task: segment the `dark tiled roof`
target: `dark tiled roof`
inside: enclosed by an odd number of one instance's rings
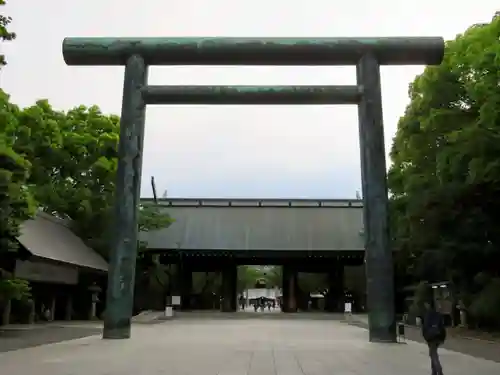
[[[26,221],[21,227],[21,233],[17,240],[33,255],[45,259],[97,270],[104,271],[108,271],[108,265],[104,258],[86,245],[78,236],[74,234],[65,221],[45,213],[39,212],[34,219]]]

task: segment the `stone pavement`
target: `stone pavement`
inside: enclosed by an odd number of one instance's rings
[[[89,322],[65,322],[61,323],[55,323],[28,325],[12,325],[5,327],[0,327],[0,352],[4,352],[32,347],[52,343],[76,339],[98,334],[102,331],[101,324],[93,324]]]
[[[454,335],[452,330],[448,330],[447,338],[443,346],[444,349],[470,355],[475,357],[494,361],[500,363],[500,342],[458,335]],[[424,342],[420,327],[406,326],[405,329],[405,335],[407,340],[419,342]],[[367,315],[353,315],[349,322],[351,324],[367,329],[368,327],[368,319]]]
[[[406,344],[372,344],[367,342],[367,331],[338,321],[285,319],[277,320],[256,319],[240,320],[179,319],[151,325],[138,324],[133,326],[133,338],[129,340],[103,340],[96,336],[9,352],[0,354],[0,374],[16,375],[36,374],[41,375],[147,375],[304,375],[365,375],[425,375],[430,373],[426,346],[413,342]],[[458,353],[442,350],[441,355],[445,373],[456,375],[482,374],[487,375],[500,374],[500,364]]]

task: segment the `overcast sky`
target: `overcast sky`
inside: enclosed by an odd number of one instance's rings
[[[408,36],[443,36],[449,40],[475,22],[488,22],[499,8],[498,0],[481,0],[463,4],[450,0],[397,1],[393,0],[308,0],[256,0],[248,1],[226,0],[93,0],[79,1],[57,0],[10,0],[3,12],[13,17],[12,30],[18,34],[17,41],[0,44],[10,63],[1,73],[1,87],[9,93],[17,104],[25,106],[40,98],[48,98],[55,108],[66,109],[79,105],[99,105],[104,112],[120,114],[123,73],[122,67],[69,67],[64,64],[61,49],[62,38],[69,36],[213,36],[281,37]],[[361,187],[356,106],[247,106],[154,106],[147,110],[142,196],[151,196],[150,176],[155,175],[159,195],[165,190],[173,197],[353,198]],[[152,67],[150,73],[150,84],[355,84],[355,71],[353,67],[320,68],[270,67]],[[386,147],[389,151],[398,120],[407,104],[407,86],[424,67],[387,67],[382,69],[383,95]]]

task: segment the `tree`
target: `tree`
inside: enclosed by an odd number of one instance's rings
[[[13,32],[9,32],[8,28],[12,20],[12,18],[8,16],[4,16],[0,14],[0,40],[3,41],[10,41],[15,39],[17,35]],[[0,54],[0,67],[7,64],[5,57],[5,56]],[[4,0],[0,0],[0,6],[2,6],[6,5],[6,1]]]
[[[114,179],[116,168],[116,149],[118,141],[119,118],[115,116],[105,116],[95,107],[87,108],[82,106],[66,112],[55,111],[46,100],[39,100],[36,104],[23,110],[19,117],[19,124],[15,137],[14,149],[32,162],[32,173],[29,181],[33,188],[33,192],[42,209],[52,214],[72,219],[75,224],[75,231],[93,247],[106,256],[114,195]]]
[[[12,149],[11,138],[6,135],[16,127],[16,118],[13,112],[17,112],[18,108],[10,103],[8,95],[0,89],[0,259],[6,259],[6,253],[13,254],[18,250],[18,244],[15,238],[19,233],[19,228],[21,223],[32,216],[35,210],[34,200],[26,185],[30,169],[30,163]],[[0,268],[0,300],[8,301],[12,299],[23,299],[29,297],[30,293],[29,283],[16,278],[7,270]],[[11,22],[11,17],[0,14],[0,41],[12,41],[17,35],[8,29]],[[0,54],[0,68],[7,63],[4,55]],[[6,5],[6,0],[0,0],[0,6]]]
[[[157,293],[163,305],[163,298],[166,294],[171,296],[178,270],[174,265],[166,265],[161,263],[161,254],[150,254],[147,249],[147,243],[142,240],[139,244],[139,250],[136,269],[136,286],[140,289],[146,289]],[[172,219],[155,205],[142,205],[139,209],[139,232],[146,232],[152,230],[168,227],[171,223]]]
[[[18,124],[13,135],[13,149],[31,162],[32,172],[28,181],[35,197],[43,210],[54,215],[71,219],[75,225],[74,230],[92,247],[101,253],[105,258],[109,256],[109,241],[112,228],[116,170],[117,166],[117,149],[119,137],[119,117],[112,115],[104,115],[97,106],[88,108],[83,106],[77,107],[67,112],[54,110],[46,100],[39,100],[36,104],[21,111],[18,115]],[[139,207],[139,226],[141,231],[163,228],[171,223],[170,217],[154,205]]]
[[[273,266],[268,268],[266,272],[266,276],[267,284],[271,287],[281,288],[282,286],[283,278],[282,271],[282,267],[278,266]]]
[[[60,217],[71,219],[73,224],[73,230],[93,248],[100,252],[105,258],[109,258],[109,246],[113,221],[113,212],[119,131],[119,117],[102,114],[97,106],[88,108],[81,106],[66,112],[54,110],[46,100],[39,100],[35,105],[22,109],[10,103],[6,94],[1,92],[1,139],[3,162],[9,161],[14,174],[9,171],[3,173],[5,196],[12,200],[17,199],[26,203],[23,207],[20,203],[13,204],[19,211],[16,220],[9,238],[14,240],[18,226],[34,212],[35,202],[38,208]],[[173,221],[158,206],[140,206],[139,215],[139,229],[145,231],[167,227]],[[154,280],[162,280],[168,277],[164,268],[157,261],[143,265],[155,275]],[[138,268],[140,272],[145,257],[141,254],[138,258]],[[10,211],[2,210],[6,215]],[[12,247],[17,243],[12,240]],[[142,251],[145,244],[140,244]],[[160,278],[155,277],[163,273]]]
[[[81,106],[67,112],[54,110],[46,100],[40,100],[34,105],[22,110],[10,103],[8,95],[0,90],[0,251],[15,251],[18,245],[15,238],[18,234],[20,224],[34,214],[36,206],[54,215],[71,219],[74,224],[73,230],[92,247],[105,256],[109,256],[109,239],[111,231],[117,161],[117,147],[119,136],[119,117],[102,114],[97,106],[88,108]],[[142,231],[167,227],[171,222],[171,218],[157,207],[141,207],[139,214],[139,225]],[[11,22],[11,17],[0,15],[0,37],[2,41],[15,39],[16,35],[7,29]],[[3,288],[0,284],[0,290],[13,290],[15,296],[20,290],[12,287],[21,284],[11,282]],[[3,54],[0,58],[0,65],[6,64]],[[6,5],[5,0],[0,0],[0,6]],[[157,272],[164,268],[157,267]]]
[[[264,278],[264,272],[260,269],[254,266],[243,265],[243,266],[238,267],[237,289],[238,293],[242,293],[244,290],[254,288],[258,280]]]
[[[16,238],[19,234],[20,225],[34,214],[36,208],[34,200],[27,186],[27,182],[31,165],[28,161],[14,151],[12,147],[12,140],[9,136],[17,126],[17,118],[18,108],[9,102],[9,96],[0,90],[0,260],[11,259],[18,249],[19,245]],[[7,270],[0,268],[0,299],[7,301],[13,298],[20,299],[29,296],[29,287],[27,283],[14,278]]]
[[[473,280],[480,271],[498,278],[500,257],[500,235],[497,229],[500,219],[496,213],[500,208],[498,197],[500,190],[500,91],[498,86],[500,51],[498,40],[500,17],[495,16],[490,24],[474,25],[454,40],[446,43],[444,61],[440,66],[428,67],[410,86],[409,93],[411,101],[399,122],[391,153],[392,165],[387,176],[391,195],[390,208],[393,244],[397,252],[398,270],[399,274],[410,272],[413,280],[452,280],[461,291],[476,293],[481,289]]]

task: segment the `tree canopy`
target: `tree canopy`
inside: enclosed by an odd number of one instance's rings
[[[8,29],[9,26],[13,19],[9,16],[5,16],[1,14],[0,15],[0,41],[10,41],[15,39],[16,38],[16,34]],[[6,60],[4,55],[0,54],[0,68],[2,65],[6,65]],[[4,6],[6,5],[6,1],[4,0],[0,0],[0,6]]]
[[[8,261],[14,258],[18,248],[18,243],[15,238],[19,235],[19,229],[21,224],[35,213],[36,207],[33,197],[27,185],[31,165],[29,161],[14,151],[12,147],[12,138],[5,136],[13,131],[17,126],[16,107],[8,103],[8,96],[0,90],[0,260]],[[0,299],[22,299],[29,296],[29,287],[27,282],[15,278],[7,270],[0,268]]]
[[[119,137],[119,118],[114,115],[103,115],[97,106],[88,108],[83,106],[77,107],[66,112],[54,110],[46,100],[39,100],[35,105],[22,109],[10,104],[11,116],[16,119],[16,123],[6,134],[15,153],[22,156],[29,164],[30,174],[27,178],[26,183],[39,208],[51,214],[73,220],[75,226],[74,230],[88,242],[90,246],[98,250],[106,257],[108,256],[109,231],[112,220],[117,162],[117,149]],[[140,229],[144,231],[170,225],[170,218],[152,205],[140,209]],[[3,94],[7,101],[9,96]]]
[[[0,219],[0,251],[17,251],[17,242],[15,238],[19,233],[21,223],[33,216],[37,209],[72,221],[74,230],[88,245],[101,253],[106,259],[109,255],[109,241],[113,219],[113,212],[119,131],[119,117],[112,115],[105,115],[95,106],[89,108],[82,106],[66,111],[54,110],[46,100],[39,100],[33,105],[22,109],[11,103],[7,94],[0,90],[0,204],[1,208]],[[139,229],[145,231],[169,226],[171,218],[154,206],[146,206],[139,209]]]
[[[465,295],[474,295],[477,302],[482,291],[488,290],[487,285],[500,277],[500,215],[500,194],[500,45],[499,41],[500,17],[495,16],[490,23],[474,25],[446,44],[444,60],[441,65],[429,67],[413,81],[409,89],[410,102],[399,122],[391,153],[392,165],[388,175],[392,232],[400,272],[413,279],[434,281],[451,280],[465,299]],[[500,292],[494,303],[499,303]]]

